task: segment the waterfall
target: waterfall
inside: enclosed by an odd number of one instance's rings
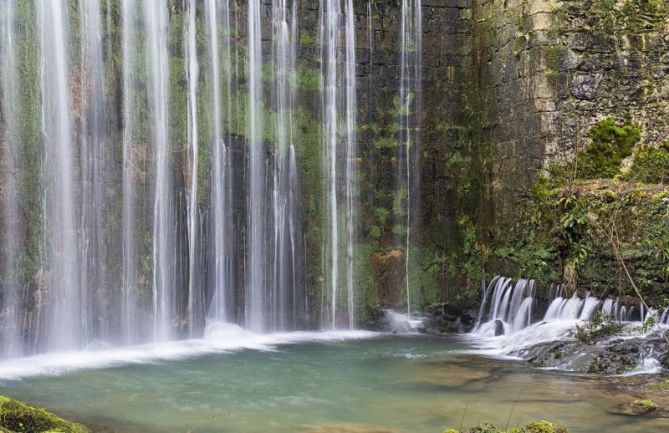
[[[200,275],[199,263],[198,192],[198,182],[199,158],[197,96],[199,73],[199,69],[196,40],[197,36],[196,17],[197,10],[195,1],[189,1],[187,5],[187,21],[185,38],[187,42],[186,53],[186,75],[188,82],[188,144],[191,176],[188,209],[188,232],[189,236],[188,245],[189,253],[188,304],[188,318],[189,336],[194,336],[196,320],[201,303],[198,302],[200,293],[198,276]]]
[[[534,325],[532,321],[536,300],[536,283],[532,280],[519,279],[514,285],[510,278],[496,276],[484,291],[476,324],[473,333],[480,336],[511,335]],[[609,298],[602,300],[588,293],[582,298],[575,293],[569,298],[564,297],[564,287],[560,285],[552,285],[549,290],[549,304],[539,324],[546,324],[549,328],[551,323],[555,323],[556,333],[566,330],[565,326],[571,327],[580,321],[588,321],[598,312],[621,322],[628,322],[632,320],[631,315],[625,306],[620,306],[619,299]],[[661,313],[651,307],[646,313],[640,315],[639,321],[642,322],[652,315],[660,325],[669,325],[669,308]],[[545,331],[536,329],[540,336]]]
[[[266,207],[267,171],[265,153],[266,152],[262,134],[263,126],[262,110],[264,109],[261,73],[262,63],[261,40],[260,0],[250,0],[248,15],[248,109],[249,113],[248,126],[249,148],[249,189],[248,256],[249,270],[246,294],[246,324],[248,328],[257,331],[263,331],[266,327],[265,309],[267,260],[265,252],[267,248],[266,233]]]
[[[16,90],[19,86],[16,56],[15,34],[13,29],[15,20],[15,7],[14,0],[3,0],[0,4],[4,11],[0,23],[0,56],[3,60],[1,75],[0,89],[3,99],[1,114],[5,130],[0,130],[0,159],[5,164],[0,167],[2,174],[0,181],[2,185],[2,203],[3,237],[5,244],[0,254],[3,258],[2,271],[5,276],[2,286],[2,308],[6,313],[5,320],[6,332],[2,340],[2,355],[6,357],[18,356],[23,353],[23,343],[21,337],[21,313],[22,307],[21,290],[17,275],[17,252],[21,248],[19,212],[19,200],[17,194],[17,184],[18,180],[16,147],[17,147],[18,132],[16,127],[18,122],[16,107],[18,100]]]
[[[175,233],[176,228],[173,209],[172,180],[170,169],[171,160],[168,121],[169,96],[168,87],[169,78],[167,37],[168,17],[168,6],[165,0],[144,1],[144,16],[146,21],[148,44],[149,105],[152,117],[151,132],[155,163],[155,187],[153,213],[153,284],[152,291],[154,323],[153,328],[154,338],[163,340],[172,337],[172,322],[176,319],[175,298],[175,275],[176,261],[174,248],[176,244]]]
[[[76,230],[77,213],[74,193],[75,181],[75,150],[70,114],[71,110],[69,68],[69,52],[67,46],[69,39],[67,5],[61,0],[38,1],[38,25],[40,34],[42,110],[42,129],[45,160],[45,191],[44,202],[47,225],[46,254],[48,290],[48,324],[43,330],[46,340],[46,347],[52,349],[73,349],[79,347],[82,325],[80,270],[80,253]]]
[[[410,247],[412,230],[416,230],[414,226],[417,213],[417,200],[420,195],[418,181],[421,177],[418,172],[420,153],[420,125],[422,81],[422,19],[421,0],[402,0],[401,11],[400,74],[400,85],[398,109],[399,123],[398,164],[397,201],[404,200],[405,204],[403,211],[396,215],[396,235],[403,235],[404,241],[405,288],[407,307],[407,315],[411,317],[411,288],[410,269],[411,251]]]
[[[205,4],[205,11],[207,24],[209,64],[211,78],[212,98],[211,107],[212,117],[213,179],[212,195],[213,243],[213,298],[207,315],[214,321],[227,321],[226,300],[228,296],[228,284],[226,262],[226,229],[227,217],[226,210],[229,206],[228,197],[226,193],[226,162],[227,154],[221,131],[221,96],[219,54],[219,37],[218,6],[216,0],[207,0]],[[226,33],[226,43],[229,30],[229,22],[225,22],[223,29]],[[225,12],[227,18],[228,8],[226,4]]]
[[[359,86],[356,26],[367,27],[370,72],[373,67],[372,3],[368,2],[356,13],[354,0],[320,0],[318,10],[293,0],[234,2],[227,0],[119,0],[48,0],[28,2],[0,0],[1,107],[0,156],[2,250],[0,254],[2,356],[11,357],[48,351],[79,350],[94,344],[131,344],[204,336],[209,322],[239,323],[256,332],[303,329],[307,327],[354,328],[363,293],[357,286],[365,262],[357,233],[361,220],[359,129],[358,103],[363,100],[372,115],[376,102]],[[410,233],[415,230],[416,211],[420,73],[420,2],[408,1],[397,12],[401,59],[396,80],[402,107],[400,118],[401,190],[406,191],[406,211],[402,215],[402,243],[407,250],[405,271],[408,275]],[[304,23],[317,22],[315,30],[297,20],[304,13]],[[408,311],[413,309],[406,278]],[[371,95],[371,77],[366,84]]]
[[[81,62],[78,69],[79,84],[78,107],[80,122],[79,128],[81,180],[81,278],[81,311],[84,316],[83,325],[84,340],[88,340],[88,335],[95,335],[109,340],[112,335],[110,327],[113,321],[111,314],[114,309],[108,290],[106,271],[109,266],[103,266],[107,261],[106,246],[108,240],[103,237],[105,233],[105,211],[109,211],[104,193],[104,186],[110,181],[107,175],[110,158],[110,148],[107,135],[104,88],[104,70],[101,25],[101,10],[98,0],[79,0],[81,52]]]
[[[276,66],[276,87],[274,91],[276,118],[276,138],[274,154],[272,183],[273,223],[273,240],[274,250],[272,267],[274,272],[270,296],[272,306],[270,326],[274,329],[286,329],[290,322],[291,328],[297,319],[294,309],[288,307],[297,301],[294,296],[297,284],[294,273],[296,257],[295,232],[296,204],[294,197],[296,184],[297,168],[294,159],[293,134],[293,120],[294,82],[296,50],[296,3],[290,7],[287,0],[279,0],[272,5],[273,62]]]
[[[355,270],[353,262],[356,220],[355,215],[355,179],[354,160],[357,156],[356,141],[356,92],[355,35],[353,1],[323,0],[320,5],[321,16],[320,31],[322,87],[323,145],[326,176],[326,208],[328,212],[327,229],[329,240],[326,246],[326,269],[329,269],[329,306],[324,302],[324,310],[329,312],[330,327],[335,328],[342,324],[346,327],[353,327],[355,322],[353,303],[354,298],[353,275]],[[343,177],[344,190],[340,192],[339,183]],[[344,296],[340,293],[340,284],[345,284]],[[340,215],[339,207],[343,204],[344,213]],[[340,95],[339,88],[346,90]],[[340,278],[340,274],[344,274],[346,278]],[[340,130],[346,131],[341,135]]]
[[[137,243],[137,233],[140,228],[136,222],[138,216],[136,206],[137,173],[141,170],[138,155],[139,151],[135,144],[135,140],[139,126],[135,124],[135,116],[137,115],[135,99],[140,91],[137,84],[137,66],[135,51],[137,47],[138,31],[136,24],[136,16],[141,13],[135,0],[123,0],[122,7],[122,23],[123,29],[122,52],[123,56],[122,75],[123,84],[122,117],[123,128],[122,135],[123,148],[122,155],[123,160],[122,177],[122,253],[123,257],[122,268],[122,329],[123,341],[130,343],[139,341],[144,327],[140,322],[140,313],[137,307],[138,291],[138,269],[139,247]]]

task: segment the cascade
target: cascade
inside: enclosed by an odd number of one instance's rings
[[[492,336],[499,335],[499,325],[503,326],[503,334],[508,335],[516,334],[532,325],[533,309],[536,302],[536,292],[534,280],[519,279],[514,285],[510,278],[496,276],[484,290],[477,320],[473,333],[482,336]],[[607,298],[603,301],[587,292],[583,299],[575,293],[570,297],[565,297],[564,287],[560,285],[553,285],[549,291],[549,297],[550,303],[546,310],[540,323],[547,324],[556,323],[558,329],[563,329],[565,324],[571,326],[575,325],[579,321],[586,321],[591,319],[596,312],[600,312],[622,322],[630,322],[632,318],[625,306],[620,306],[618,299]],[[664,310],[661,314],[653,308],[648,309],[644,315],[642,306],[639,322],[643,322],[652,316],[660,325],[669,325],[669,308]]]
[[[295,229],[297,205],[295,200],[297,173],[293,140],[293,103],[295,96],[294,82],[296,55],[296,30],[297,26],[296,7],[294,1],[291,8],[286,0],[280,0],[272,4],[273,61],[276,66],[276,87],[274,91],[274,108],[276,112],[276,141],[274,151],[272,182],[273,226],[273,282],[269,296],[272,306],[269,325],[271,329],[285,329],[294,326],[297,319],[297,284],[295,271],[297,246],[295,242]]]
[[[231,298],[230,287],[230,266],[227,258],[231,255],[226,241],[229,237],[228,225],[230,220],[229,210],[231,206],[230,181],[228,176],[229,168],[229,155],[223,137],[221,129],[222,115],[221,76],[219,44],[221,40],[219,29],[223,30],[223,60],[229,64],[230,60],[230,10],[227,0],[223,7],[223,19],[219,22],[219,15],[220,7],[217,0],[207,0],[205,4],[205,10],[208,38],[207,42],[212,93],[211,108],[212,116],[211,139],[213,151],[212,165],[213,177],[213,183],[211,197],[213,235],[212,284],[213,296],[207,312],[207,317],[213,321],[223,322],[230,319],[230,311],[227,301]],[[226,77],[226,94],[230,96],[230,73]],[[231,103],[228,97],[226,109],[230,110]]]
[[[175,293],[175,275],[176,261],[174,248],[176,243],[172,190],[172,179],[170,171],[171,157],[168,123],[169,96],[168,87],[169,77],[167,41],[168,9],[165,0],[144,1],[144,13],[148,43],[148,52],[149,106],[152,114],[151,139],[155,156],[155,185],[153,211],[153,274],[152,289],[153,311],[153,334],[155,339],[164,340],[173,337],[171,320],[176,316]]]
[[[81,250],[81,278],[81,311],[84,318],[82,325],[83,339],[88,340],[91,334],[109,341],[112,337],[111,327],[113,323],[114,300],[109,295],[109,287],[113,287],[107,280],[108,267],[106,248],[110,243],[110,239],[105,238],[106,219],[112,210],[107,204],[104,188],[109,182],[108,170],[110,165],[111,153],[105,109],[106,102],[104,94],[104,70],[100,4],[98,0],[79,0],[81,54],[81,62],[78,69],[79,78],[78,101],[80,113],[79,140],[81,176]]]
[[[355,174],[354,159],[357,155],[355,123],[357,106],[355,98],[356,91],[355,36],[352,1],[322,0],[320,6],[321,15],[320,28],[321,65],[322,83],[323,147],[326,176],[326,200],[328,241],[325,246],[326,268],[329,278],[327,282],[329,293],[323,298],[324,326],[335,328],[340,326],[353,327],[355,319],[352,306],[354,297],[353,279],[354,269],[353,260],[357,221],[355,213]],[[339,187],[341,178],[345,179],[343,191]],[[341,284],[346,289],[340,294]],[[346,89],[340,95],[338,89]],[[346,276],[343,280],[342,273]]]
[[[128,342],[134,342],[138,340],[138,327],[136,321],[138,314],[135,308],[136,288],[137,280],[135,230],[135,175],[133,153],[133,139],[134,95],[138,90],[135,85],[134,74],[134,44],[136,36],[135,19],[137,8],[134,0],[123,0],[122,7],[122,15],[123,35],[122,46],[123,64],[122,69],[123,91],[123,111],[122,115],[123,125],[122,137],[123,151],[122,194],[123,198],[122,207],[122,225],[123,229],[122,238],[123,271],[122,276],[122,317],[123,341]]]
[[[247,275],[246,306],[246,327],[255,331],[262,331],[266,329],[265,304],[267,275],[266,244],[266,219],[267,167],[265,155],[265,147],[262,135],[263,122],[262,113],[264,106],[261,73],[262,63],[260,5],[260,0],[250,0],[248,15],[248,63],[249,67],[248,88],[248,105],[249,114],[248,119],[249,153],[249,186],[248,257],[249,274]]]
[[[399,124],[398,147],[398,156],[397,199],[404,201],[404,207],[396,216],[396,225],[405,229],[396,231],[401,237],[404,254],[405,287],[407,307],[407,315],[411,317],[411,290],[410,270],[411,250],[410,246],[412,230],[416,230],[416,221],[420,174],[418,170],[420,163],[420,120],[422,92],[421,82],[422,78],[422,21],[421,0],[402,0],[401,11],[400,70],[400,82],[398,109]]]
[[[374,111],[374,98],[360,99],[371,80],[359,87],[356,27],[367,22],[368,66],[373,71],[372,2],[356,9],[354,0],[320,0],[318,11],[291,0],[232,2],[225,0],[144,1],[120,0],[118,11],[110,0],[49,0],[30,2],[0,0],[0,53],[5,61],[0,69],[2,217],[0,232],[5,247],[0,256],[2,357],[11,357],[51,351],[78,350],[110,344],[133,344],[204,336],[209,323],[241,324],[254,332],[355,327],[362,292],[357,292],[359,229],[364,213],[361,209],[360,135],[359,100]],[[400,243],[407,249],[405,271],[409,275],[409,233],[415,231],[420,93],[420,1],[405,1],[401,12],[400,65],[396,79],[401,105],[409,109],[400,113],[400,188],[408,193],[402,223],[409,228]],[[316,28],[300,28],[299,15],[312,13]],[[407,306],[411,311],[410,280],[406,278]]]
[[[46,256],[46,272],[49,290],[44,306],[46,310],[37,313],[44,316],[43,328],[37,333],[48,349],[73,349],[79,347],[83,322],[81,317],[80,252],[76,226],[77,216],[75,198],[75,150],[70,112],[71,108],[68,67],[70,58],[68,48],[69,34],[66,4],[61,0],[46,0],[39,2],[37,13],[40,42],[41,68],[40,85],[43,99],[42,114],[43,150],[45,155],[44,204],[47,234],[44,249]]]
[[[4,0],[1,4],[4,10],[0,23],[0,56],[3,60],[1,75],[0,92],[4,96],[1,115],[5,126],[4,133],[0,135],[1,160],[5,164],[0,167],[2,174],[0,181],[2,185],[2,212],[4,246],[1,255],[4,259],[1,265],[2,272],[6,277],[0,287],[2,291],[2,307],[6,314],[5,321],[7,329],[2,342],[2,355],[8,357],[17,356],[23,353],[23,343],[20,338],[21,330],[21,316],[22,302],[20,285],[16,278],[17,266],[17,259],[13,253],[21,248],[21,240],[19,234],[19,203],[17,193],[17,183],[18,179],[16,145],[18,134],[16,127],[18,121],[16,107],[18,101],[16,90],[19,85],[16,58],[16,51],[14,30],[15,12],[14,0]]]
[[[199,268],[199,229],[198,200],[197,196],[198,192],[199,149],[197,99],[198,82],[199,78],[199,67],[196,40],[197,36],[196,17],[197,11],[196,2],[190,0],[187,5],[187,21],[185,38],[187,42],[186,53],[186,75],[188,83],[188,145],[191,176],[189,189],[188,208],[188,233],[189,237],[188,244],[189,253],[188,306],[188,316],[189,336],[194,336],[198,313],[202,304],[199,298],[201,293],[198,276],[202,274]],[[218,106],[217,101],[213,105]],[[219,123],[215,119],[215,124]]]

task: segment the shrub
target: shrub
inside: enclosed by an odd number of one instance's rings
[[[669,147],[666,142],[661,148],[646,148],[642,149],[635,155],[632,167],[628,176],[629,179],[637,180],[642,182],[651,183],[665,183],[669,182]]]

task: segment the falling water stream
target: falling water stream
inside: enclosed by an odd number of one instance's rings
[[[2,266],[2,272],[6,277],[1,287],[3,296],[2,307],[6,314],[5,322],[6,330],[1,354],[5,357],[18,356],[23,353],[23,345],[19,337],[21,333],[21,302],[19,282],[16,277],[17,267],[17,258],[13,252],[20,249],[19,228],[19,207],[17,183],[18,179],[16,145],[18,134],[16,126],[18,122],[16,107],[18,100],[15,86],[18,82],[17,71],[15,35],[12,31],[16,14],[14,0],[4,0],[1,4],[4,10],[4,14],[0,23],[0,57],[3,59],[1,89],[3,97],[3,109],[1,113],[4,125],[4,136],[0,136],[1,158],[4,164],[1,168],[2,172],[2,197],[3,238],[5,242],[1,255],[4,259]]]
[[[68,48],[69,32],[67,9],[62,0],[46,0],[39,3],[37,16],[40,35],[42,108],[42,131],[44,139],[43,145],[45,156],[45,190],[44,203],[47,226],[45,244],[47,281],[51,291],[49,303],[45,303],[46,311],[39,312],[46,320],[38,333],[44,335],[45,346],[51,350],[75,349],[80,345],[87,311],[81,307],[82,288],[79,280],[81,251],[76,227],[77,215],[75,199],[75,159],[77,155],[73,138],[71,111],[71,97],[69,89],[69,52]]]
[[[262,62],[260,0],[250,0],[248,15],[248,63],[249,67],[248,90],[248,125],[250,154],[249,177],[249,221],[248,225],[249,247],[248,263],[249,267],[248,286],[246,292],[246,324],[249,329],[261,331],[266,329],[265,305],[267,274],[267,256],[265,243],[267,210],[266,203],[268,166],[265,156],[265,147],[262,134],[263,126],[263,91],[261,74]]]
[[[202,292],[197,289],[200,272],[198,266],[199,262],[198,247],[199,243],[198,222],[198,173],[199,167],[198,104],[197,94],[199,77],[199,67],[196,42],[197,33],[196,20],[197,8],[195,2],[189,2],[187,19],[186,32],[187,47],[186,51],[187,65],[186,74],[188,81],[188,117],[189,135],[188,133],[190,166],[191,176],[189,190],[188,216],[189,252],[188,308],[188,320],[190,337],[194,336],[196,317],[200,303],[198,303],[198,294]]]
[[[329,271],[329,305],[324,305],[323,311],[329,312],[328,322],[330,327],[353,327],[355,320],[353,308],[354,294],[353,282],[354,266],[353,258],[357,223],[355,212],[355,169],[354,162],[357,156],[356,137],[356,87],[355,30],[353,16],[353,5],[351,1],[321,0],[320,44],[322,63],[322,110],[324,122],[323,147],[327,170],[326,191],[326,205],[329,215],[327,222],[328,240],[327,244],[325,269]],[[342,178],[345,187],[340,188]]]
[[[360,284],[373,271],[362,227],[370,218],[363,202],[376,192],[362,169],[371,148],[376,72],[388,72],[392,172],[387,178],[394,236],[383,246],[404,251],[398,287],[388,288],[406,299],[406,313],[392,315],[410,332],[419,307],[417,281],[423,85],[423,2],[406,0],[382,13],[396,14],[395,29],[375,22],[378,2],[346,0],[297,1],[163,0],[0,0],[0,193],[2,250],[0,254],[0,390],[96,426],[109,425],[117,432],[221,432],[221,425],[237,433],[330,431],[356,428],[425,433],[459,425],[465,410],[467,423],[507,421],[510,392],[522,392],[527,401],[514,410],[513,425],[561,414],[564,424],[585,433],[608,431],[622,423],[628,432],[664,432],[661,421],[649,418],[623,424],[611,411],[617,396],[608,396],[597,381],[527,368],[478,355],[508,356],[530,343],[562,338],[597,312],[626,322],[650,319],[669,327],[669,312],[622,304],[620,300],[565,294],[563,286],[555,286],[541,311],[535,281],[496,277],[484,290],[475,332],[466,337],[382,334],[353,330],[363,318],[362,306],[379,301]],[[387,56],[386,32],[393,37]]]
[[[410,318],[412,313],[411,304],[411,237],[412,231],[416,230],[415,224],[417,212],[418,182],[420,175],[418,169],[420,165],[420,133],[422,62],[422,11],[421,0],[402,0],[401,10],[400,73],[400,84],[398,110],[399,126],[397,194],[399,199],[404,200],[405,205],[401,212],[396,216],[398,227],[404,227],[400,232],[404,231],[404,276],[407,308],[407,314]]]

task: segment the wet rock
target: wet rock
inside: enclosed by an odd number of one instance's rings
[[[644,362],[653,364],[644,367],[662,366],[666,370],[669,366],[669,345],[662,338],[639,338],[624,339],[620,338],[600,341],[593,344],[586,344],[579,341],[562,341],[541,343],[519,351],[517,354],[536,366],[557,368],[567,370],[586,373],[594,373],[611,375],[628,373],[643,367]]]
[[[476,321],[475,317],[476,313],[472,310],[452,304],[444,303],[431,305],[427,312],[427,318],[424,323],[425,331],[429,333],[439,334],[450,333],[465,333],[472,330]]]
[[[505,333],[504,329],[504,325],[502,321],[500,320],[496,320],[494,324],[495,328],[495,336],[498,336],[506,334]]]

